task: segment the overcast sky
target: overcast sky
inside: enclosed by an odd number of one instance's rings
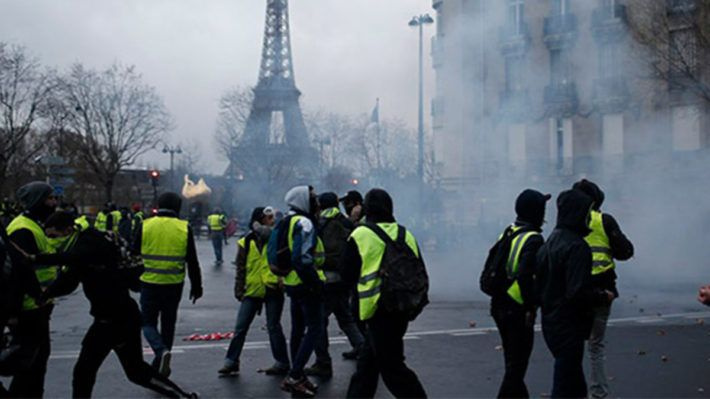
[[[237,85],[254,85],[257,79],[263,32],[266,0],[0,0],[0,41],[24,45],[45,64],[62,69],[77,61],[92,67],[103,68],[115,61],[135,65],[146,82],[156,87],[176,121],[176,129],[171,134],[175,143],[197,138],[201,144],[202,158],[212,172],[219,171],[224,163],[214,161],[212,140],[219,98],[226,88]],[[416,124],[417,34],[406,24],[415,13],[433,13],[430,0],[291,0],[290,5],[293,52],[296,82],[302,92],[301,105],[308,109],[326,109],[349,114],[370,112],[377,97],[381,97],[381,117],[400,117],[412,126]],[[428,37],[435,33],[432,25],[425,35],[425,121],[429,120],[428,103],[433,87],[433,72],[430,66]]]

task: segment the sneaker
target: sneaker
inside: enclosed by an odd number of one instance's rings
[[[161,354],[158,368],[158,372],[162,375],[168,378],[171,373],[170,365],[171,357],[171,352],[166,350]]]
[[[358,356],[358,352],[359,352],[357,349],[353,348],[352,350],[345,352],[342,353],[342,357],[346,360],[356,360]]]
[[[282,367],[275,365],[265,369],[259,369],[258,372],[268,375],[284,376],[287,375],[290,370],[286,367]]]
[[[226,365],[221,368],[218,372],[221,376],[237,375],[239,372],[239,366],[238,364],[234,364],[232,365]]]
[[[312,383],[304,376],[300,379],[295,379],[291,377],[287,377],[281,382],[280,386],[281,390],[291,393],[295,397],[311,398],[315,396],[317,388],[317,385]]]
[[[322,378],[331,378],[333,373],[332,369],[332,365],[315,362],[312,366],[304,369],[305,374],[310,376],[314,376]]]

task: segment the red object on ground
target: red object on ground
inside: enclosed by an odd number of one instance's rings
[[[187,337],[183,338],[183,341],[215,341],[227,339],[231,339],[234,335],[234,332],[227,332],[223,333],[219,332],[213,332],[215,333],[203,334],[193,334]]]

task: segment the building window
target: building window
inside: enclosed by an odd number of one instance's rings
[[[553,15],[564,15],[569,13],[569,0],[553,0]]]
[[[516,91],[521,90],[523,84],[522,80],[523,72],[523,60],[518,57],[506,57],[505,62],[506,87],[506,91],[510,93]]]
[[[692,29],[682,29],[670,31],[670,46],[669,61],[670,73],[672,77],[679,77],[691,75],[695,73],[697,65],[697,39]]]
[[[517,35],[523,35],[524,11],[524,0],[508,0],[508,21],[513,33]]]
[[[618,67],[618,46],[612,43],[613,44],[606,44],[599,47],[599,74],[600,78],[608,78],[620,75],[619,74]]]
[[[556,153],[556,166],[558,170],[562,170],[564,166],[564,126],[563,119],[559,118],[555,120],[555,131]]]
[[[550,50],[550,81],[552,85],[561,85],[569,83],[569,66],[568,51],[563,49]]]

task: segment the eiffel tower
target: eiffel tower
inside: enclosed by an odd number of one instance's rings
[[[253,90],[254,96],[242,138],[233,152],[232,164],[241,170],[245,178],[255,177],[274,182],[281,180],[288,180],[292,183],[309,179],[316,170],[318,155],[314,148],[310,146],[307,131],[299,103],[300,92],[296,87],[294,77],[291,47],[288,6],[288,0],[267,0],[265,29],[258,83]],[[257,160],[252,160],[258,153]]]

